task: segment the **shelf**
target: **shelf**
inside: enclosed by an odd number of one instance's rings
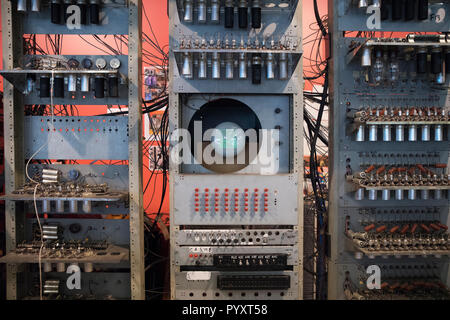
[[[94,254],[90,255],[71,256],[65,257],[47,257],[43,256],[41,259],[41,263],[87,263],[110,264],[117,264],[123,262],[129,261],[129,249],[113,245],[109,245],[106,250],[96,250]],[[0,258],[0,263],[39,263],[39,254],[24,254],[13,251]]]

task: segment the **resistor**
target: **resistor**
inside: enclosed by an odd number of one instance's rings
[[[397,232],[399,230],[400,226],[396,226],[390,229],[390,233],[393,234]]]
[[[400,232],[401,234],[405,234],[408,230],[409,229],[409,225],[405,225],[401,230]]]
[[[430,231],[429,227],[422,223],[421,222],[420,227],[428,233],[430,232]]]
[[[415,233],[416,230],[418,226],[417,224],[414,224],[411,229],[411,233]]]
[[[375,224],[373,224],[366,226],[364,229],[366,232],[368,232],[374,229],[375,228]]]
[[[387,228],[387,226],[385,225],[381,226],[376,229],[377,234],[378,233],[384,232]]]

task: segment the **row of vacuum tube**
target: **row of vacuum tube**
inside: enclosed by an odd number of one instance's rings
[[[214,51],[209,58],[207,53],[200,53],[194,62],[193,53],[183,52],[182,71],[182,77],[190,79],[194,78],[194,64],[198,67],[196,77],[199,79],[222,79],[222,65],[225,69],[225,79],[231,80],[235,78],[235,67],[238,66],[238,79],[248,79],[248,67],[251,67],[252,84],[260,84],[263,71],[263,64],[265,67],[265,78],[271,80],[276,78],[276,69],[278,69],[278,80],[284,80],[288,79],[288,58],[286,53],[279,54],[278,62],[276,59],[276,55],[272,53],[267,53],[265,62],[259,54],[254,54],[249,60],[246,53],[240,53],[237,61],[232,53],[226,53],[221,55],[226,57],[223,62],[220,53]],[[208,66],[211,66],[211,76],[208,75]]]
[[[80,24],[84,25],[87,24],[87,17],[89,11],[89,20],[91,24],[99,24],[100,18],[100,6],[101,0],[51,0],[50,4],[51,16],[51,22],[54,24],[61,24],[62,22],[61,18],[64,17],[64,22],[67,22],[67,19],[74,13],[69,7],[73,5],[77,5],[80,10]],[[27,0],[17,0],[17,12],[27,12],[28,8],[27,4]],[[41,0],[31,0],[31,4],[30,8],[32,12],[40,12],[41,8]]]
[[[208,9],[206,0],[183,0],[183,22],[190,23],[194,22],[194,6],[196,9],[196,21],[199,23],[207,23],[207,13]],[[234,28],[235,8],[235,0],[226,0],[224,10],[224,28]],[[238,22],[239,28],[246,29],[248,28],[248,9],[249,7],[248,0],[238,0]],[[251,0],[251,27],[255,29],[261,28],[261,5],[260,0]],[[210,23],[220,23],[220,0],[211,0],[210,11]]]
[[[377,142],[379,138],[379,129],[381,126],[382,132],[382,141],[387,142],[393,141],[393,126],[395,133],[395,142],[401,142],[405,141],[405,127],[407,128],[408,142],[414,142],[418,141],[418,128],[421,127],[421,141],[427,142],[431,140],[431,129],[433,126],[434,136],[434,141],[440,142],[444,140],[444,125],[440,124],[436,124],[432,126],[429,124],[418,125],[414,124],[407,125],[399,124],[394,125],[386,124],[377,125],[375,124],[365,125],[361,124],[356,127],[356,142],[362,142],[366,141],[366,132],[368,132],[368,141],[373,142]]]
[[[380,9],[381,20],[387,20],[391,15],[391,19],[395,21],[403,19],[407,21],[413,20],[416,18],[419,20],[427,20],[429,12],[429,0],[410,0],[406,1],[402,0],[393,0],[389,1],[377,0],[357,0],[357,7],[360,8],[365,9],[370,6]]]
[[[64,75],[55,70],[52,84],[51,82],[51,74],[41,74],[39,81],[40,98],[49,98],[51,93],[51,88],[53,88],[53,97],[58,98],[64,98],[66,88],[65,85]],[[93,76],[94,82],[94,94],[95,98],[105,98],[105,84],[107,79],[109,97],[119,97],[119,77],[118,73],[108,74],[107,78],[101,74],[96,74]],[[72,93],[77,92],[77,84],[80,83],[80,92],[90,92],[91,74],[84,73],[76,74],[67,74],[67,92]],[[31,73],[27,75],[27,84],[25,94],[30,94],[35,89],[36,75]],[[102,70],[106,68],[107,64],[106,60],[102,58],[99,58],[94,62],[98,70]],[[118,70],[121,64],[119,59],[115,58],[112,58],[109,63],[111,70]],[[86,71],[92,68],[93,64],[92,60],[86,57],[82,62],[82,66]],[[70,59],[68,65],[75,70],[79,67],[79,62],[75,59]]]
[[[394,48],[390,50],[383,50],[380,46],[373,49],[369,47],[362,48],[361,65],[364,69],[371,70],[372,78],[372,82],[376,84],[380,84],[385,81],[396,83],[400,77],[400,69],[398,53],[398,48]],[[434,81],[438,84],[442,84],[445,83],[445,74],[450,74],[450,49],[443,50],[442,46],[437,45],[432,47],[430,52],[429,47],[423,46],[418,47],[416,51],[416,69],[415,71],[418,75],[425,74],[430,71],[434,77]],[[405,61],[408,61],[410,58],[409,54],[405,51]],[[428,59],[429,53],[430,55],[430,59]]]

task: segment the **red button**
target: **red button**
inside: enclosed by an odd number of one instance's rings
[[[248,211],[248,207],[245,207],[245,211]]]
[[[209,193],[205,193],[205,197],[208,198],[209,197]]]
[[[244,196],[247,197],[248,197],[248,193],[245,193]]]
[[[196,202],[195,207],[198,207],[200,205],[197,203]]]
[[[193,254],[189,254],[189,257],[192,258],[193,256]]]
[[[258,192],[258,188],[255,188],[254,191],[257,192]]]
[[[244,191],[247,192],[248,192],[248,188],[245,188]]]
[[[199,212],[199,208],[195,208],[195,211],[198,212]]]
[[[194,254],[194,257],[197,258],[198,256],[198,254]]]
[[[268,192],[268,189],[266,188],[265,187],[264,192]]]
[[[225,207],[225,212],[228,212],[229,210],[229,208],[227,207]]]
[[[268,210],[268,208],[265,208],[264,211],[267,212]]]
[[[240,190],[237,188],[236,187],[235,192],[238,192]]]
[[[215,191],[216,192],[218,192],[220,190],[216,188]]]
[[[243,199],[246,201],[244,202],[248,202],[248,198]]]
[[[210,201],[208,200],[210,199],[206,198],[204,199],[205,203],[208,203]]]
[[[229,189],[227,188],[223,189],[226,191],[224,192],[228,192]]]
[[[195,188],[195,191],[198,192],[200,190],[197,188]]]
[[[264,197],[268,197],[268,193],[266,193],[265,192]]]
[[[227,197],[230,195],[227,193],[224,194],[226,198]]]
[[[204,191],[207,192],[210,190],[207,188],[205,188]]]
[[[215,211],[218,212],[219,212],[219,208],[215,208]]]
[[[195,197],[198,197],[200,195],[197,193],[195,193]]]
[[[217,203],[215,203],[215,207],[218,207],[220,205]]]
[[[215,193],[215,197],[218,197],[219,195],[219,193]]]

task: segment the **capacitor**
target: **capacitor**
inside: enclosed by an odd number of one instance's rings
[[[68,11],[68,9],[73,3],[73,1],[71,0],[62,0],[64,1],[63,12],[64,17],[64,21],[66,24],[69,18],[72,14],[72,12],[70,11]]]
[[[187,52],[184,52],[183,54],[183,58],[182,73],[183,77],[189,79],[193,77],[193,64],[191,54]]]
[[[57,271],[57,272],[61,273],[65,273],[66,271],[65,267],[65,263],[60,262],[56,264],[57,268],[56,267]]]
[[[382,200],[385,201],[389,201],[390,199],[390,195],[391,191],[388,189],[383,189],[382,192]]]
[[[55,169],[44,169],[43,168],[42,173],[46,175],[51,175],[56,176],[60,174],[60,171]]]
[[[77,4],[80,9],[80,24],[82,25],[86,25],[87,23],[87,10],[88,6],[87,4],[87,0],[77,0]]]
[[[26,12],[27,10],[27,1],[25,0],[17,0],[17,11],[20,12]]]
[[[382,0],[380,6],[380,20],[384,21],[385,20],[389,19],[389,1],[391,0]]]
[[[59,213],[64,213],[64,200],[56,200],[56,212]]]
[[[418,19],[421,20],[427,20],[428,18],[428,11],[429,1],[427,0],[418,0]]]
[[[85,73],[86,74],[81,74],[80,81],[80,88],[81,92],[89,92],[90,90],[90,78],[89,74]],[[81,63],[84,69],[88,70],[92,68],[93,65],[93,61],[90,59],[88,58],[84,58]]]
[[[57,74],[54,78],[53,91],[53,96],[57,98],[64,98],[64,77],[61,75]]]
[[[429,200],[429,190],[425,189],[424,189],[422,190],[421,191],[421,199],[424,200]]]
[[[275,78],[275,68],[274,64],[275,64],[274,60],[274,56],[273,53],[269,53],[267,54],[266,63],[266,78],[269,80],[271,80]]]
[[[109,97],[118,97],[119,95],[119,79],[117,75],[118,74],[112,74],[108,76],[108,91]]]
[[[434,128],[434,133],[435,141],[439,141],[437,142],[443,141],[443,126],[440,124],[436,124]]]
[[[61,0],[52,0],[51,3],[50,8],[51,6],[51,23],[56,24],[61,24],[61,20],[62,10]]]
[[[225,75],[226,79],[231,80],[234,78],[234,64],[233,55],[232,53],[228,53],[226,54],[225,69]]]
[[[427,56],[428,52],[426,47],[420,47],[417,51],[416,55],[417,63],[417,73],[419,74],[423,74],[427,72]]]
[[[364,200],[365,193],[365,189],[363,188],[358,188],[355,193],[355,199],[356,201],[360,201]]]
[[[442,50],[440,46],[436,46],[432,48],[431,55],[431,72],[434,74],[438,74],[442,72],[443,71],[443,67]]]
[[[252,73],[252,84],[261,84],[262,72],[262,60],[260,56],[256,55],[254,55],[252,59],[252,67],[251,65]]]
[[[84,271],[85,273],[89,273],[93,272],[94,268],[93,269],[93,264],[91,263],[84,263]]]
[[[399,201],[403,200],[404,198],[404,190],[402,189],[396,189],[395,192],[395,199]]]
[[[416,0],[408,0],[405,5],[405,20],[408,21],[413,20],[415,17],[415,11],[417,4],[416,5]]]
[[[69,204],[70,213],[78,213],[78,201],[76,200],[71,200],[70,199]]]
[[[90,0],[89,8],[90,18],[90,23],[93,24],[99,24],[100,22],[100,5],[99,0]]]
[[[206,0],[198,0],[197,11],[197,22],[200,23],[206,23],[207,19],[207,11]]]
[[[29,73],[31,74],[27,74],[26,81],[26,87],[25,94],[30,94],[33,92],[35,84],[36,79],[36,75],[33,73]]]
[[[403,12],[403,0],[392,0],[392,20],[399,20],[402,18]]]
[[[369,189],[368,192],[368,199],[372,201],[376,201],[377,199],[377,190],[373,189]]]
[[[240,0],[239,5],[238,11],[239,23],[239,28],[243,29],[247,29],[248,27],[248,9],[247,0]]]
[[[358,125],[356,132],[356,141],[359,142],[364,142],[365,140],[365,126],[363,125]]]
[[[68,92],[72,92],[70,93],[76,92],[76,90],[77,78],[75,74],[69,74],[68,77]]]
[[[213,52],[212,55],[212,60],[211,64],[212,68],[212,78],[215,79],[220,79],[221,77],[220,57],[220,56],[218,52]]]
[[[41,75],[40,78],[39,82],[40,96],[42,98],[46,98],[50,97],[50,77],[47,75]]]
[[[391,141],[391,125],[386,125],[388,124],[384,125],[383,126],[383,130],[382,128],[383,136],[383,141],[387,142]]]
[[[50,213],[51,205],[51,204],[50,200],[45,200],[47,199],[43,200],[42,201],[42,212],[45,213]]]
[[[362,49],[361,62],[361,67],[371,67],[372,63],[371,59],[372,53],[371,48],[369,47],[365,47]]]
[[[285,53],[281,53],[279,56],[279,78],[280,80],[284,80],[288,79],[288,63],[287,54]]]
[[[83,212],[87,213],[91,213],[92,209],[92,205],[90,200],[83,200],[82,208]]]
[[[415,125],[409,125],[408,130],[408,141],[413,142],[417,141],[417,126]]]
[[[94,92],[95,98],[104,98],[105,84],[105,80],[104,76],[100,75],[96,75],[94,81]]]
[[[448,47],[445,51],[445,72],[446,74],[450,74],[450,50]]]
[[[89,92],[90,90],[90,79],[89,74],[82,74],[80,77],[80,88],[81,92]]]
[[[224,7],[225,15],[225,22],[224,24],[225,28],[233,28],[234,24],[234,0],[226,0],[225,3],[225,9]]]
[[[378,138],[378,130],[377,125],[369,125],[369,141],[372,142],[376,142]]]
[[[442,191],[441,189],[438,189],[434,190],[434,199],[437,200],[441,200],[442,198]]]
[[[39,12],[41,7],[41,1],[39,0],[31,0],[31,11],[34,12]]]
[[[220,5],[219,0],[211,0],[211,19],[210,17],[211,23],[219,23],[220,21]]]
[[[44,262],[46,263],[43,263],[43,272],[47,273],[52,272],[53,268],[52,270],[52,264],[48,262]]]
[[[414,189],[408,189],[408,200],[416,200],[416,190]]]
[[[252,28],[256,29],[260,29],[261,27],[261,7],[260,0],[253,0],[252,3],[251,13],[252,23]]]
[[[358,8],[367,8],[368,4],[367,0],[359,0],[358,3]]]
[[[96,67],[100,70],[105,69],[107,64],[106,60],[103,58],[99,58],[95,60]]]
[[[243,52],[242,52],[240,53],[239,54],[239,78],[242,79],[247,79],[247,54]]]
[[[430,141],[430,125],[422,125],[422,141]]]
[[[58,181],[58,177],[57,175],[53,175],[43,174],[42,176],[42,180],[43,179],[47,181],[57,182]]]
[[[396,141],[399,142],[403,142],[404,140],[404,126],[400,124],[395,126],[396,134]]]
[[[207,79],[207,54],[203,52],[199,54],[198,73],[198,78],[201,79]]]

